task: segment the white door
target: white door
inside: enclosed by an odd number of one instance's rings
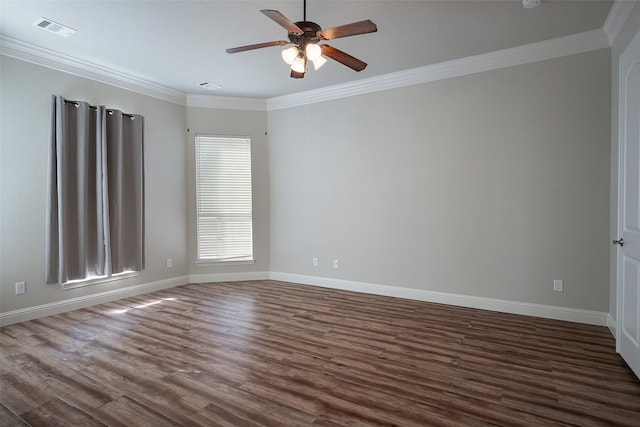
[[[619,229],[623,244],[619,246],[618,259],[617,343],[618,351],[634,372],[640,379],[640,33],[638,33],[623,53],[620,60],[620,124],[619,128],[620,154],[619,165],[620,169],[619,190]]]

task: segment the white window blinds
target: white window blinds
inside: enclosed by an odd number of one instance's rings
[[[251,141],[247,138],[196,135],[196,184],[197,206],[197,256],[199,261],[217,261],[251,259],[253,255],[252,234],[251,152]]]

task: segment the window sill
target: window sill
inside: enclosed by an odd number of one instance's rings
[[[224,266],[239,265],[251,265],[256,263],[256,259],[250,258],[245,259],[229,260],[196,260],[196,267]]]
[[[78,281],[74,281],[66,282],[61,285],[63,289],[67,290],[72,289],[104,283],[130,278],[134,277],[139,276],[140,272],[134,271],[132,272],[126,272],[117,274],[110,276],[104,276],[96,277],[89,279]]]

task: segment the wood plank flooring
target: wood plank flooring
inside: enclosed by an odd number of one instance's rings
[[[640,426],[640,383],[615,352],[615,343],[607,328],[270,281],[189,285],[0,328],[0,418],[2,426],[366,426],[377,425],[418,426]]]

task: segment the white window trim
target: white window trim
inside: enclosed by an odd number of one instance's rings
[[[244,258],[231,260],[226,259],[216,260],[196,260],[196,267],[202,267],[216,265],[220,266],[225,265],[251,265],[256,263],[256,258]]]
[[[139,276],[141,272],[137,271],[129,271],[107,276],[101,276],[93,277],[86,279],[69,281],[61,284],[62,288],[65,290],[73,289],[104,283],[126,279]]]

